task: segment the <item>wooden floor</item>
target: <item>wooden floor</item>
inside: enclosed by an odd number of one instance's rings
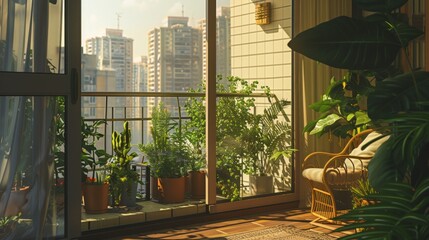
[[[301,229],[309,229],[312,231],[328,234],[335,237],[344,236],[344,233],[335,233],[330,230],[312,225],[310,222],[316,218],[306,209],[296,209],[298,210],[280,211],[240,217],[236,217],[219,221],[204,223],[195,225],[183,226],[175,228],[143,233],[120,237],[112,238],[116,240],[153,239],[206,239],[224,237],[240,233],[261,229],[268,227],[282,224],[285,225],[292,225]],[[339,226],[329,224],[332,227],[337,227]]]

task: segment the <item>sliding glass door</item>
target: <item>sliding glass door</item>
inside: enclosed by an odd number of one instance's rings
[[[80,234],[80,185],[75,183],[80,182],[80,86],[79,82],[80,70],[80,0],[0,0],[0,218],[8,221],[0,232],[0,239],[73,238]]]

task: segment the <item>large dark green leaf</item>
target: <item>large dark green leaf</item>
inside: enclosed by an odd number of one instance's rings
[[[375,69],[387,67],[392,63],[401,47],[400,43],[396,36],[390,32],[383,26],[379,24],[370,23],[366,21],[354,19],[345,16],[341,16],[320,24],[315,27],[302,32],[289,42],[289,47],[295,51],[315,60],[333,67],[356,70]]]
[[[405,4],[408,0],[353,0],[354,3],[364,10],[375,12],[391,12]]]
[[[341,239],[428,239],[429,233],[429,216],[424,212],[429,206],[429,201],[425,198],[418,197],[422,193],[427,195],[429,187],[429,180],[425,180],[417,187],[417,191],[406,183],[393,183],[388,184],[379,192],[371,195],[370,199],[376,200],[375,204],[355,209],[341,216],[335,218],[335,220],[348,221],[352,220],[351,223],[334,231],[340,231],[358,229],[363,229],[363,231],[340,238]],[[397,204],[401,202],[404,204]]]
[[[409,42],[424,34],[422,31],[414,27],[409,26],[409,25],[402,22],[398,22],[400,23],[395,24],[394,28],[390,31],[396,31],[400,38],[402,44],[405,48],[407,46]]]
[[[375,91],[368,96],[368,115],[373,120],[388,118],[393,114],[400,112],[404,112],[418,109],[422,109],[422,105],[418,103],[425,101],[429,101],[429,72],[414,72],[415,79],[413,79],[413,73],[409,73],[386,79],[383,81],[378,83]]]

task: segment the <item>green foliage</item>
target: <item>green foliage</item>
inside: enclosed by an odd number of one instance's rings
[[[217,182],[217,186],[223,196],[233,201],[240,199],[240,180],[244,166],[241,160],[240,152],[241,144],[239,139],[243,134],[252,118],[250,111],[254,106],[255,99],[251,97],[235,96],[219,97],[217,101],[216,122],[217,130],[216,134]],[[192,133],[186,135],[188,141],[192,146],[196,155],[200,152],[204,155],[205,141],[205,123],[206,125],[205,113],[204,98],[188,100],[185,106],[187,114],[191,117],[191,121],[184,124],[188,132],[192,131]],[[217,93],[221,93],[250,95],[257,88],[258,82],[254,82],[250,83],[237,77],[232,76],[225,79],[218,75],[216,86]],[[205,92],[205,83],[200,86],[190,92]]]
[[[205,140],[206,136],[205,131],[206,127],[205,112],[205,106],[203,102],[203,98],[195,97],[191,98],[188,98],[185,104],[185,110],[186,114],[191,120],[185,122],[184,127],[184,143],[188,153],[189,157],[188,166],[191,171],[197,171],[206,166],[205,162],[206,158],[205,153]],[[195,89],[191,89],[190,92],[203,92],[203,86],[198,87],[200,88]]]
[[[64,176],[65,156],[64,146],[65,140],[65,106],[64,97],[56,97],[56,105],[57,103],[56,112],[57,112],[54,118],[55,126],[55,138],[54,151],[53,149],[54,155],[54,164],[55,166],[54,171],[55,179],[59,179]]]
[[[335,67],[350,69],[361,70],[366,73],[370,72],[376,78],[375,90],[368,95],[368,113],[373,124],[378,131],[391,136],[388,140],[380,146],[368,167],[370,184],[380,193],[373,195],[374,199],[381,203],[362,208],[357,208],[339,220],[355,220],[355,222],[339,230],[362,228],[366,230],[343,238],[346,239],[428,239],[428,186],[427,173],[429,169],[429,102],[428,73],[412,71],[404,74],[398,74],[392,66],[400,48],[404,48],[405,53],[408,42],[420,36],[422,33],[401,20],[401,15],[395,13],[397,8],[408,2],[404,0],[382,0],[378,1],[360,0],[353,1],[363,9],[377,12],[361,20],[353,20],[347,17],[341,17],[319,25],[302,33],[304,35],[293,39],[295,43],[289,44],[293,49],[309,57]],[[336,39],[344,42],[338,45],[338,49],[334,49],[332,44]],[[338,34],[328,34],[333,30]],[[345,33],[351,35],[345,38]],[[350,31],[355,31],[353,36]],[[412,65],[407,67],[412,70]],[[314,47],[319,45],[320,49]]]
[[[131,132],[127,120],[123,125],[123,131],[119,133],[115,131],[112,134],[112,148],[114,152],[113,158],[107,164],[108,171],[108,175],[106,179],[109,183],[112,196],[115,205],[119,205],[120,201],[121,201],[123,189],[130,190],[132,183],[136,182],[140,182],[139,176],[137,172],[131,169],[131,160],[138,155],[134,152],[130,153],[131,149]]]
[[[270,106],[264,110],[263,114],[253,114],[250,116],[248,128],[244,130],[242,134],[239,138],[241,145],[241,153],[240,154],[244,160],[245,172],[252,175],[264,176],[272,174],[273,171],[277,165],[278,161],[284,157],[290,157],[294,149],[291,148],[291,128],[289,119],[284,111],[284,108],[290,105],[290,102],[285,100],[280,100],[272,96],[268,87],[265,87],[267,98],[270,104]]]
[[[82,176],[82,180],[85,181],[88,174],[88,169],[92,169],[92,179],[96,179],[98,183],[99,181],[96,176],[96,168],[104,166],[107,162],[107,160],[112,156],[102,149],[97,149],[96,144],[98,140],[104,136],[104,134],[100,133],[99,129],[101,125],[106,124],[106,121],[102,120],[93,121],[89,124],[82,116],[81,121],[81,142],[82,146],[81,161]]]
[[[19,215],[9,216],[0,217],[0,229],[16,223],[20,220],[21,216],[21,213],[17,214]]]
[[[343,237],[340,239],[399,239],[429,239],[429,216],[428,212],[429,208],[429,179],[425,179],[415,188],[405,183],[391,183],[387,184],[377,193],[366,196],[376,203],[367,206],[355,209],[344,215],[338,217],[334,220],[347,221],[355,221],[355,223],[341,227],[334,231],[343,231],[357,229],[363,229],[363,231],[355,234]]]
[[[109,158],[111,157],[105,150],[97,149],[96,144],[98,140],[105,136],[99,130],[100,126],[107,123],[104,120],[94,121],[90,123],[86,121],[82,116],[81,119],[81,144],[82,148],[81,157],[81,181],[85,183],[89,168],[94,172],[92,178],[95,178],[95,170],[97,166],[104,166]],[[65,138],[65,101],[64,97],[56,97],[57,110],[56,108],[57,113],[55,116],[54,120],[56,127],[56,132],[54,150],[54,165],[55,163],[54,173],[57,180],[64,178],[65,154],[64,148]]]
[[[309,107],[320,114],[318,118],[310,122],[305,127],[303,131],[320,136],[326,133],[332,133],[337,136],[344,138],[350,137],[351,136],[350,132],[355,132],[366,129],[371,122],[365,110],[360,107],[359,102],[366,100],[366,98],[374,89],[374,88],[368,79],[360,74],[355,73],[351,73],[341,80],[331,79],[331,84],[322,98],[322,100],[312,104]]]
[[[18,215],[10,216],[6,216],[0,217],[0,238],[3,239],[7,239],[7,237],[15,231],[17,231],[17,225],[20,224],[21,214],[20,212]]]
[[[179,132],[172,133],[178,128],[179,124],[173,121],[170,113],[162,102],[157,106],[153,107],[152,114],[152,125],[150,129],[153,138],[153,142],[145,145],[141,144],[139,146],[140,151],[141,151],[147,155],[151,169],[151,175],[155,177],[164,178],[175,178],[187,175],[186,174],[186,165],[187,153],[182,146],[181,134],[181,130],[176,130]]]
[[[352,197],[353,208],[356,208],[368,205],[368,196],[376,193],[375,189],[372,187],[368,179],[359,179],[357,185],[352,187],[351,189]]]

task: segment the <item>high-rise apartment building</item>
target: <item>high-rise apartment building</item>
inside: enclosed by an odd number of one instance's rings
[[[134,62],[133,67],[133,79],[132,83],[133,87],[133,91],[138,92],[147,92],[148,72],[147,60],[147,56],[142,56],[139,62]],[[136,109],[136,115],[132,117],[148,117],[147,97],[134,97],[133,99],[134,103],[133,103]],[[148,121],[143,121],[139,124],[137,124],[134,128],[137,132],[141,133],[143,129],[147,131],[148,127]],[[148,136],[147,132],[143,132],[142,139],[141,143],[146,143],[148,140]]]
[[[103,92],[114,91],[115,89],[116,74],[115,70],[109,69],[100,70],[97,66],[97,56],[95,55],[82,54],[82,65],[81,69],[82,77],[82,92]],[[104,98],[88,97],[82,97],[82,116],[86,118],[100,118],[104,117],[105,107],[104,109],[105,102]]]
[[[221,75],[225,77],[231,76],[231,30],[230,11],[230,7],[223,6],[217,9],[217,15],[216,54],[216,71],[217,75]],[[200,28],[202,32],[202,45],[203,63],[202,67],[203,75],[204,79],[207,79],[207,40],[206,23],[206,19],[200,20]]]
[[[167,26],[153,29],[148,34],[148,86],[147,90],[150,92],[186,92],[189,88],[193,88],[202,81],[202,45],[202,38],[200,29],[192,27],[188,25],[188,17],[175,17],[169,16]],[[167,105],[173,107],[178,106],[175,98],[161,100]],[[149,112],[158,100],[154,98],[149,98],[148,102]]]
[[[116,82],[115,91],[122,91],[131,92],[133,87],[132,85],[133,63],[133,39],[129,38],[123,36],[123,30],[119,29],[106,29],[106,36],[96,37],[86,40],[86,54],[93,55],[97,55],[97,66],[99,70],[112,69],[116,70]]]
[[[135,89],[133,83],[133,39],[125,37],[124,38],[122,29],[108,29],[106,31],[106,35],[101,37],[94,37],[86,40],[85,53],[89,55],[95,55],[97,60],[97,70],[102,71],[107,70],[111,70],[115,71],[115,77],[114,88],[109,91],[122,92],[131,92]],[[112,110],[107,114],[114,118],[132,117],[136,115],[138,110],[137,110],[132,97],[110,97],[107,108]],[[122,129],[122,122],[115,122],[114,128],[118,130]]]

